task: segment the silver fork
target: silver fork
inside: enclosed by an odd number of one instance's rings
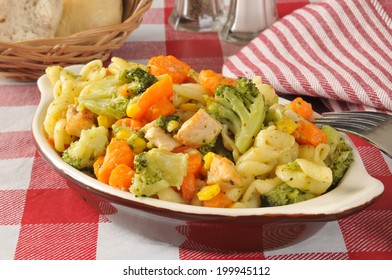
[[[321,117],[315,117],[314,123],[319,126],[325,125],[329,125],[340,131],[356,135],[366,140],[371,143],[382,151],[392,159],[392,115],[378,112],[362,111],[346,111],[344,112],[331,112],[323,113]]]

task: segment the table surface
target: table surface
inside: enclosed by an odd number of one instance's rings
[[[100,215],[81,200],[73,191],[68,188],[65,180],[45,163],[35,147],[31,130],[31,121],[40,99],[40,94],[35,83],[20,83],[0,78],[0,260],[27,259],[200,259],[392,259],[392,161],[367,142],[355,137],[353,139],[369,173],[384,183],[385,191],[381,198],[371,206],[356,214],[347,218],[328,223],[315,235],[294,245],[273,250],[242,253],[198,252],[147,239],[137,234],[120,228],[107,217]],[[112,55],[143,63],[152,56],[163,54],[171,54],[187,62],[196,70],[207,68],[220,72],[225,59],[240,50],[241,46],[220,41],[216,33],[189,33],[175,31],[166,23],[174,1],[155,0],[151,8],[145,15],[142,25],[135,31],[121,48],[113,52]],[[280,16],[310,1],[278,1]],[[325,110],[317,99],[312,99],[311,103],[318,103],[319,110]]]

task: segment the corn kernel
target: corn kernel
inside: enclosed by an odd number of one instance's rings
[[[106,128],[110,128],[113,124],[115,121],[115,119],[113,117],[100,115],[97,117],[98,125],[98,126],[102,126]]]
[[[197,194],[199,200],[204,201],[209,200],[216,196],[216,195],[220,193],[220,188],[219,184],[213,184],[215,185],[210,185],[202,187],[200,191]]]
[[[179,108],[185,111],[197,111],[198,108],[197,108],[196,104],[190,103],[185,103],[183,104],[182,104],[178,107],[181,107]]]
[[[127,107],[126,112],[127,116],[133,118],[131,117],[135,117],[140,111],[140,106],[136,103],[129,103]]]
[[[121,129],[117,134],[116,132],[115,138],[121,140],[126,140],[131,136],[131,132],[129,130],[125,129]]]
[[[213,160],[214,154],[213,152],[209,152],[204,156],[203,161],[204,159],[204,166],[203,166],[205,170],[209,170],[210,169],[212,160]]]
[[[281,121],[276,123],[276,128],[281,131],[285,132],[289,134],[291,134],[295,131],[298,126],[299,125],[295,124],[291,119],[289,119],[286,118]]]
[[[168,132],[172,132],[174,130],[179,126],[179,122],[175,120],[170,120],[172,121],[169,121],[166,128]]]
[[[144,151],[146,149],[147,145],[146,141],[143,138],[137,137],[133,142],[132,144],[133,150],[136,153],[140,153]]]

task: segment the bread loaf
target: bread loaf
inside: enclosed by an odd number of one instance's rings
[[[105,26],[114,24],[118,24],[122,22],[122,17],[123,9],[122,0],[64,0],[64,4],[62,16],[59,25],[55,34],[57,37],[68,36],[77,32],[93,28]]]
[[[0,0],[0,41],[18,41],[41,38],[46,38],[54,36],[62,14],[63,6],[63,0]]]

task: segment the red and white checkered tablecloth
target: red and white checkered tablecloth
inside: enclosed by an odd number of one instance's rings
[[[77,196],[67,185],[65,180],[45,163],[34,146],[31,129],[31,122],[41,96],[35,83],[20,83],[0,78],[0,260],[47,260],[134,259],[303,259],[392,259],[392,160],[384,156],[374,147],[359,138],[352,138],[369,173],[384,183],[385,190],[381,198],[368,208],[350,217],[337,221],[326,223],[314,236],[288,247],[264,251],[229,253],[194,251],[151,240],[118,225],[107,216],[100,215]],[[187,62],[198,71],[205,68],[221,71],[224,61],[230,56],[238,52],[242,47],[219,41],[218,35],[214,33],[197,34],[174,31],[168,24],[167,20],[173,6],[174,0],[155,0],[151,8],[147,13],[141,26],[120,49],[113,52],[113,56],[119,56],[129,60],[145,62],[151,56],[162,54],[171,54]],[[307,0],[277,0],[279,13],[281,17],[309,3]]]

